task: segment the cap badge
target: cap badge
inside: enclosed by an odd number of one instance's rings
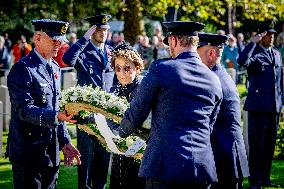
[[[68,28],[68,24],[64,24],[66,25],[62,26],[61,30],[61,34],[65,34],[66,33]]]
[[[104,16],[103,20],[102,18],[102,23],[105,24],[107,23],[109,19],[108,16]]]

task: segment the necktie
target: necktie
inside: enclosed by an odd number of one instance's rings
[[[98,50],[101,55],[103,55],[103,49],[99,48]]]
[[[50,77],[51,79],[53,75],[53,70],[51,65],[49,64],[51,63],[47,63],[46,66],[46,68]]]
[[[269,48],[268,53],[272,61],[274,60],[273,53],[272,54],[272,49],[270,49]]]

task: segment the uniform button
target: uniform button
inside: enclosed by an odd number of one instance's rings
[[[260,91],[256,90],[257,93]]]
[[[29,132],[28,135],[31,136],[31,132]]]
[[[40,135],[42,138],[42,133]]]

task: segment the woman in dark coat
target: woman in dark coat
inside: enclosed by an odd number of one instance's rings
[[[114,86],[109,90],[116,95],[121,97],[125,97],[130,102],[135,94],[137,90],[139,84],[141,80],[140,74],[143,67],[143,61],[138,53],[134,48],[127,44],[123,43],[115,48],[112,52],[112,60],[111,65],[115,71],[118,81],[117,85]],[[111,173],[110,182],[110,189],[129,189],[133,188],[138,189],[145,189],[145,179],[138,176],[138,171],[141,164],[132,157],[128,157],[121,155],[114,154],[112,161]],[[119,125],[113,125],[114,129]]]

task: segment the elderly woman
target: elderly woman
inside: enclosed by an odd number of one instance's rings
[[[113,68],[117,77],[118,81],[117,85],[114,86],[109,90],[118,96],[125,97],[130,102],[133,97],[136,93],[139,84],[141,80],[140,73],[143,68],[143,61],[138,53],[136,49],[125,43],[117,46],[112,52],[112,60],[111,65]],[[126,157],[122,155],[116,155],[116,153],[113,157],[111,172],[110,183],[110,189],[127,189],[131,188],[140,189],[145,189],[145,182],[144,178],[138,177],[138,171],[141,164],[137,162],[131,157]]]

